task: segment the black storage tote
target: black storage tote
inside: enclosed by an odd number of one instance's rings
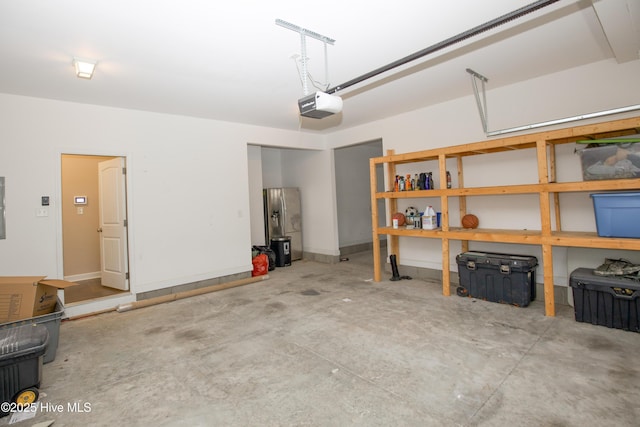
[[[33,403],[38,397],[38,388],[41,382],[43,361],[49,338],[49,334],[46,326],[28,324],[8,329],[0,330],[0,403]],[[7,411],[0,410],[0,417],[8,415]]]
[[[466,296],[501,303],[524,307],[528,306],[535,298],[536,291],[535,268],[538,263],[536,257],[497,253],[469,251],[459,254],[456,258],[460,282],[457,295]]]
[[[629,278],[612,276],[601,276],[593,274],[594,269],[584,268],[578,268],[570,274],[570,286],[573,291],[575,319],[576,321],[636,332],[640,332],[640,281]]]

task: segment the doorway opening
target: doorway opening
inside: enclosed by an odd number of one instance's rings
[[[383,152],[382,139],[379,139],[334,149],[335,179],[339,245],[340,252],[342,256],[372,248],[372,231],[370,168],[370,158],[382,156]],[[384,191],[384,171],[381,164],[376,166],[377,182],[379,187],[376,191]],[[386,224],[386,213],[383,199],[377,199],[379,216],[379,224]]]
[[[65,290],[65,304],[70,305],[113,296],[129,292],[127,228],[126,217],[126,170],[124,157],[92,155],[62,154],[61,159],[61,195],[63,258],[63,274],[65,279],[79,284]]]

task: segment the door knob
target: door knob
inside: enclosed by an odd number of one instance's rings
[[[97,230],[97,232],[101,233],[103,231],[101,227],[100,226]]]

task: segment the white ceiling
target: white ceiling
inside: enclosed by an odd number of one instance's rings
[[[637,60],[640,47],[640,0],[562,0],[529,15],[339,92],[344,101],[343,113],[323,119],[299,118],[297,100],[304,95],[293,55],[301,55],[300,34],[274,24],[278,18],[337,40],[327,48],[330,87],[340,84],[531,3],[534,0],[437,0],[324,0],[316,3],[297,0],[237,0],[226,2],[204,0],[4,0],[0,3],[0,92],[21,95],[221,120],[294,130],[335,131],[473,93],[467,67],[489,77],[488,89],[614,57],[619,62]],[[315,80],[325,81],[324,44],[307,36],[308,69]],[[77,79],[73,73],[72,58],[76,56],[98,60],[97,70],[92,80]]]

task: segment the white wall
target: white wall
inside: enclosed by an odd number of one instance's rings
[[[301,196],[303,222],[302,227],[303,251],[332,256],[339,256],[335,190],[333,156],[331,150],[290,150],[282,150],[282,185],[286,187],[299,187]]]
[[[370,169],[369,158],[382,156],[382,141],[377,141],[359,144],[334,150],[335,166],[339,247],[368,243],[372,242]]]
[[[251,245],[265,245],[264,220],[263,214],[262,175],[262,147],[254,145],[248,145],[248,168],[250,215],[249,219],[251,230]]]
[[[265,240],[265,235],[263,188],[275,188],[282,187],[282,157],[280,148],[264,147],[250,144],[249,149],[249,188],[251,211],[250,217],[251,227],[251,241],[252,245],[269,245]]]
[[[262,161],[262,188],[278,188],[283,187],[282,173],[283,169],[281,149],[277,148],[262,147],[261,151]]]
[[[293,132],[206,120],[62,102],[2,94],[0,98],[0,115],[4,118],[0,130],[0,175],[6,177],[7,239],[0,241],[0,275],[44,275],[54,278],[62,278],[60,207],[60,159],[62,153],[117,155],[126,156],[128,169],[128,197],[131,279],[131,289],[135,293],[251,270],[250,246],[251,241],[247,143],[291,147],[315,148],[322,145],[320,137]],[[42,195],[52,196],[48,217],[35,217]]]
[[[491,75],[487,89],[489,115],[489,131],[638,104],[640,99],[640,61],[618,64],[612,60],[597,63],[520,83],[521,84],[491,90]],[[362,141],[382,138],[385,151],[392,148],[397,153],[401,153],[486,140],[470,85],[469,96],[441,104],[331,134],[327,142],[329,148],[346,146]],[[537,182],[534,152],[531,156],[517,152],[480,156],[465,160],[465,185],[510,184],[525,182]],[[505,198],[495,196],[467,198],[469,210],[477,213],[483,226],[503,228],[539,228],[540,219],[537,196],[520,196]],[[403,238],[400,245],[402,264],[441,269],[441,248],[439,240]],[[595,231],[595,224],[588,194],[570,195],[562,195],[563,227],[569,230]],[[559,180],[581,180],[581,172],[579,160],[572,150],[572,146],[566,145],[558,151]],[[571,249],[555,247],[554,251],[554,276],[557,285],[566,285],[570,266],[575,264],[572,253],[582,253]],[[536,255],[542,261],[539,247],[524,245],[506,245],[472,242],[471,248]],[[438,170],[436,164],[427,162],[419,165],[406,165],[398,168],[398,172],[409,173]],[[397,202],[400,209],[416,203],[421,210],[428,203],[438,208],[439,200],[435,199],[402,199]],[[456,242],[451,242],[451,269],[456,269],[455,256],[460,247]],[[639,111],[619,115],[600,118],[591,122],[640,115]],[[460,220],[455,215],[458,205],[451,203],[452,223]],[[587,123],[582,121],[554,127],[565,127]],[[348,100],[344,107],[344,114],[348,114]],[[608,251],[599,251],[603,259]]]

